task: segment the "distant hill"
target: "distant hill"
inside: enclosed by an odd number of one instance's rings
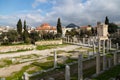
[[[80,26],[78,26],[73,23],[70,24],[65,27],[68,28],[78,28]]]

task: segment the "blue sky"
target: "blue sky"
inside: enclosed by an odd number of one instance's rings
[[[120,4],[119,6],[120,0],[0,0],[0,24],[1,26],[5,26],[10,25],[8,26],[13,26],[15,27],[18,20],[20,18],[21,18],[23,22],[25,20],[27,21],[27,25],[35,27],[41,25],[42,23],[46,23],[46,22],[53,26],[56,26],[57,20],[59,16],[61,18],[61,22],[64,27],[70,23],[74,23],[80,26],[85,25],[91,24],[92,25],[96,25],[97,20],[98,21],[100,21],[104,22],[105,16],[108,16],[111,22],[119,23],[120,21],[120,9],[119,11]]]

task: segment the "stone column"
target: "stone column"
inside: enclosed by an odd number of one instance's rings
[[[105,51],[109,52],[109,48],[110,44],[109,45],[109,40],[107,40],[107,50]]]
[[[54,57],[54,68],[58,67],[57,66],[57,55],[55,50]]]
[[[109,50],[111,50],[111,39],[109,39]]]
[[[106,70],[106,61],[105,48],[105,40],[103,40],[103,70]]]
[[[83,38],[83,44],[85,44],[85,38]]]
[[[68,44],[69,42],[69,36],[67,36],[68,38]]]
[[[96,52],[96,48],[93,40],[93,52],[94,56]]]
[[[24,72],[23,76],[23,80],[29,80],[29,76],[28,73]]]
[[[118,42],[117,44],[116,42],[116,50],[114,54],[114,65],[117,65],[117,52],[119,48]]]
[[[70,69],[69,65],[66,65],[65,70],[65,80],[70,80]]]
[[[78,80],[83,80],[83,67],[82,60],[83,58],[81,53],[78,57]]]
[[[100,55],[99,51],[96,55],[96,74],[98,75],[100,72]]]
[[[88,59],[90,59],[90,55],[89,51],[87,51],[88,57]]]
[[[100,54],[101,48],[101,40],[99,38],[98,43],[98,51]]]
[[[119,45],[120,44],[116,43],[116,49],[119,50]]]
[[[90,41],[88,37],[88,46],[90,46]]]

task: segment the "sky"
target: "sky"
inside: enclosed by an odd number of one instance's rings
[[[95,26],[98,20],[99,21],[104,22],[106,16],[108,16],[110,22],[119,23],[120,23],[120,9],[119,11],[120,5],[119,6],[120,0],[0,0],[0,26],[11,26],[16,27],[16,25],[19,19],[23,20],[22,21],[26,20],[28,26],[35,27],[39,26],[43,23],[48,23],[52,26],[56,26],[57,22],[57,19],[60,18],[62,26],[66,26],[71,23],[73,23],[79,26],[89,25],[93,25]]]

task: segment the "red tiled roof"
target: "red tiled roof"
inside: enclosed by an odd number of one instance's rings
[[[48,23],[45,23],[40,26],[35,29],[37,30],[56,30],[56,28],[55,27],[51,27]]]
[[[82,26],[79,28],[87,28],[89,26]]]

